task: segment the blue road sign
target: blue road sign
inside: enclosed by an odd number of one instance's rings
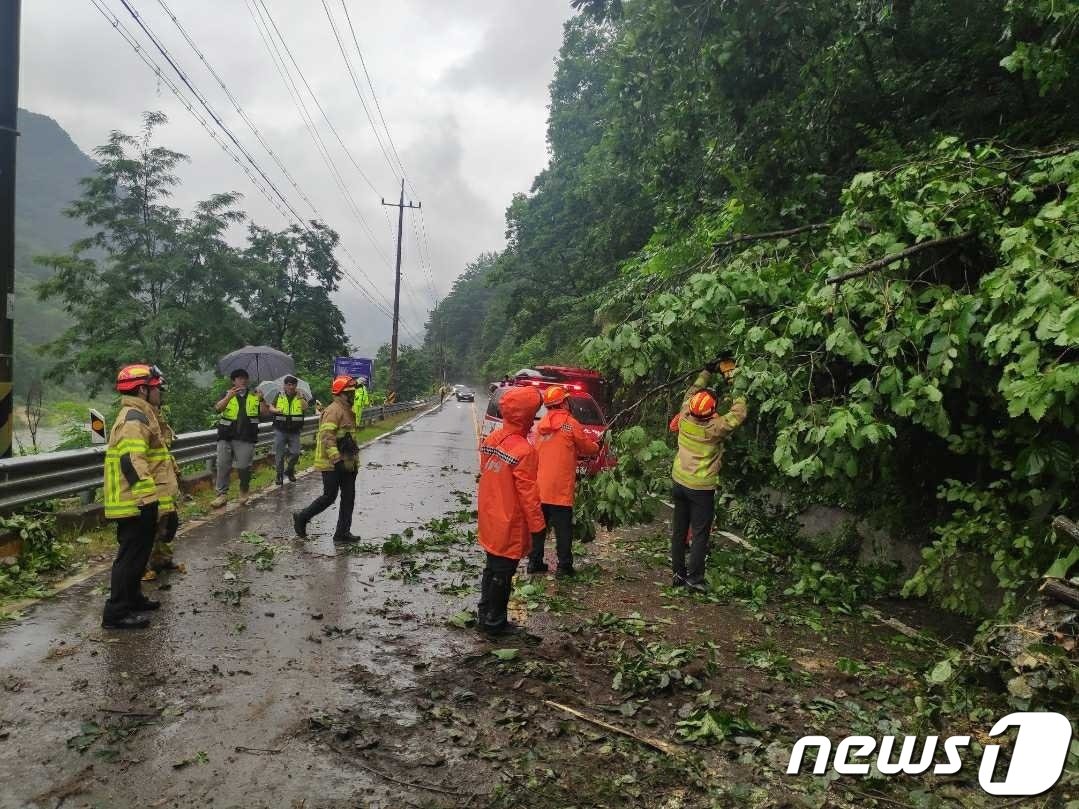
[[[359,357],[334,357],[334,375],[347,375],[355,377],[362,376],[366,378],[370,384],[373,379],[373,370],[374,364],[372,359]]]

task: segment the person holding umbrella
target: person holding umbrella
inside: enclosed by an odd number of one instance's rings
[[[359,449],[356,437],[357,427],[353,411],[353,404],[358,385],[354,377],[342,375],[333,380],[331,388],[333,400],[321,414],[316,444],[314,468],[322,474],[323,493],[305,509],[293,514],[294,529],[298,537],[307,538],[306,528],[309,521],[332,505],[340,492],[340,505],[333,542],[344,544],[356,542],[359,538],[351,534],[356,480],[358,471]]]
[[[286,473],[290,482],[295,482],[296,478],[295,469],[301,452],[300,437],[304,420],[304,413],[309,404],[308,398],[298,391],[298,378],[292,375],[287,375],[283,378],[281,391],[271,404],[263,400],[264,412],[273,417],[274,429],[274,450],[277,486],[282,486]]]
[[[212,507],[219,508],[226,505],[232,468],[236,467],[239,483],[241,504],[246,503],[249,495],[251,473],[250,469],[258,436],[261,394],[258,390],[252,391],[248,388],[249,376],[245,368],[237,368],[229,374],[232,386],[213,407],[220,415],[218,422],[216,498],[211,502]]]

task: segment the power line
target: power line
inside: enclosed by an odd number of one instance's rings
[[[115,14],[104,4],[103,0],[89,0],[132,49],[139,58],[176,97],[193,118],[200,123],[214,141],[245,173],[253,184],[279,212],[283,218],[288,219],[288,213],[261,183],[248,166],[235,155],[203,116],[197,112],[193,103],[185,97],[181,89],[146,52],[137,39]]]
[[[389,267],[390,263],[373,232],[348,189],[343,176],[330,154],[329,150],[318,131],[301,93],[290,73],[284,56],[270,32],[271,25],[276,32],[297,73],[318,105],[317,100],[279,30],[263,2],[262,7],[265,11],[268,21],[262,20],[262,11],[254,4],[255,13],[252,13],[252,5],[247,8],[255,22],[259,34],[279,75],[282,79],[318,152],[351,212],[360,224],[382,261]],[[369,282],[377,289],[377,285],[368,277]],[[383,297],[387,307],[389,301]]]
[[[354,157],[323,107],[272,15],[264,0],[251,0],[248,10],[273,62],[316,145],[316,149],[326,164],[339,188],[364,226],[365,231],[388,268],[391,264],[379,246],[373,232],[361,215],[340,171],[337,167],[316,127],[299,90],[292,78],[285,59],[286,55],[322,117],[350,161],[367,184],[375,191],[373,184]],[[393,318],[388,309],[390,301],[380,292],[384,305],[377,305],[384,315]],[[413,339],[419,339],[414,330],[406,323],[401,323]],[[360,268],[361,273],[377,291],[377,284]],[[356,260],[342,244],[342,249],[348,257]],[[280,52],[283,47],[285,56]]]
[[[387,266],[391,266],[369,225],[359,212],[358,207],[317,128],[298,87],[292,77],[285,59],[285,53],[325,120],[360,173],[367,179],[348,151],[306,78],[270,12],[261,0],[255,0],[247,7],[262,41],[298,112],[322,159],[353,213],[363,225],[366,234]],[[360,267],[358,262],[345,245],[340,245],[343,252],[353,262],[360,273],[380,296],[381,302],[367,296],[385,316],[392,319],[389,301],[381,292],[372,278]],[[283,55],[270,29],[276,34],[285,52]],[[404,324],[406,329],[415,340],[416,334],[408,324]]]
[[[295,219],[302,225],[304,221],[281,192],[254,160],[201,94],[194,87],[184,72],[175,62],[164,47],[157,39],[127,0],[119,0],[158,51],[176,73],[180,79],[200,104],[253,168],[262,178],[267,185],[279,198]]]
[[[258,141],[296,191],[307,204],[318,218],[323,218],[312,201],[299,186],[294,178],[275,151],[267,142],[258,128],[243,109],[226,84],[191,37],[164,0],[158,0],[159,4],[222,90],[236,111],[255,136]]]
[[[244,172],[254,185],[279,212],[287,220],[291,214],[305,230],[306,224],[275,186],[276,200],[259,179],[261,178],[273,187],[266,175],[221,122],[219,118],[208,109],[208,104],[167,54],[163,53],[172,68],[184,81],[184,85],[213,119],[229,136],[231,142],[244,157],[243,161],[231,151],[228,143],[221,139],[209,122],[198,113],[193,103],[185,97],[180,85],[173,81],[153,58],[148,55],[140,42],[102,0],[89,0],[135,52],[144,63],[173,93],[184,107],[203,127],[214,141]],[[350,281],[387,317],[392,317],[347,270],[343,269],[343,275]],[[155,45],[160,52],[164,50],[145,26],[139,20],[137,15],[133,15],[139,26]],[[128,12],[132,11],[125,1],[121,0]],[[408,330],[414,339],[418,339],[412,329]],[[287,207],[288,213],[278,200],[282,200]],[[252,173],[251,166],[257,171],[258,176]],[[341,248],[351,257],[346,248]]]
[[[121,0],[122,4],[150,40],[180,78],[184,84],[246,159],[282,201],[301,227],[307,231],[307,225],[280,191],[267,176],[216,113],[202,94],[195,88],[190,80],[169,54],[153,33],[129,4],[127,0]],[[342,274],[347,278],[367,297],[378,306],[371,294],[345,269]],[[358,271],[366,275],[345,247],[341,247],[357,266]],[[226,91],[227,95],[232,97],[215,73],[215,77]],[[188,38],[194,49],[202,56],[196,45]],[[377,286],[368,278],[369,282],[377,292]],[[204,63],[209,67],[208,62],[203,58]],[[286,176],[291,177],[285,168]],[[390,315],[384,309],[383,314]]]
[[[326,0],[322,0],[324,11],[345,64],[347,71],[365,114],[374,134],[380,149],[393,175],[397,175],[397,169],[391,160],[366,103],[352,67],[342,40],[340,36]]]
[[[345,0],[340,0],[354,45],[377,111],[401,174],[405,178],[414,194],[418,194],[408,177],[390,132],[368,70],[358,40]]]
[[[379,191],[366,173],[356,160],[326,113],[293,55],[284,37],[263,0],[251,0],[261,6],[260,17],[264,13],[268,21],[267,32],[271,26],[279,39],[293,66],[312,98],[323,119],[335,137],[345,154],[374,194],[378,197]]]

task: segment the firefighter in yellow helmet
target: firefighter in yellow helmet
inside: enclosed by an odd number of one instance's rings
[[[151,553],[158,524],[160,499],[149,456],[166,449],[155,409],[161,403],[161,373],[156,367],[144,364],[127,365],[119,371],[115,388],[121,395],[121,407],[109,438],[104,467],[104,502],[106,518],[116,521],[119,547],[112,567],[110,596],[104,607],[102,626],[109,629],[137,629],[149,626],[149,619],[140,613],[158,609],[160,604],[147,598],[141,591],[141,579]]]
[[[720,371],[728,384],[732,382],[737,369],[733,360],[725,358],[710,363],[700,373],[687,392],[680,411],[671,421],[670,429],[678,434],[678,450],[672,466],[674,514],[672,520],[672,547],[673,586],[704,590],[705,568],[714,513],[714,498],[720,472],[724,440],[745,421],[748,406],[744,397],[735,398],[727,412],[721,415],[717,411],[717,396],[708,386],[715,372]],[[686,563],[686,545],[692,531],[688,569]]]
[[[337,376],[332,383],[333,400],[321,414],[316,443],[314,466],[322,475],[323,493],[305,509],[293,514],[294,528],[298,536],[307,537],[306,528],[309,521],[332,505],[340,493],[339,511],[333,539],[334,543],[350,543],[359,540],[351,532],[359,451],[356,437],[357,429],[353,407],[358,384],[355,378],[348,376]]]

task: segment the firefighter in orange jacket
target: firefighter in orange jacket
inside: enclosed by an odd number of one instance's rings
[[[510,628],[507,611],[512,579],[520,560],[528,556],[533,542],[541,541],[545,527],[537,483],[537,454],[526,438],[542,400],[537,389],[521,387],[507,390],[500,403],[504,425],[489,435],[480,446],[480,475],[478,487],[478,539],[486,554],[486,565],[483,573],[477,619],[479,628],[491,634],[498,634]]]
[[[572,550],[572,525],[577,466],[579,458],[597,455],[600,445],[588,436],[580,423],[570,412],[568,392],[561,385],[546,389],[543,400],[548,410],[536,428],[536,451],[538,458],[538,480],[541,504],[546,524],[554,528],[558,564],[556,576],[570,576],[574,574]],[[533,574],[548,572],[548,566],[544,560],[544,536],[533,544],[527,571]]]

